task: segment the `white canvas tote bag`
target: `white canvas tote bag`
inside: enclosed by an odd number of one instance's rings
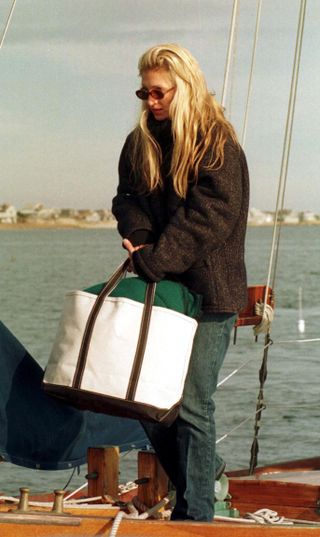
[[[148,284],[144,304],[125,297],[110,297],[109,295],[125,274],[128,264],[127,259],[114,273],[98,296],[84,291],[74,291],[67,293],[63,311],[56,337],[43,380],[43,388],[48,394],[53,395],[78,408],[132,418],[144,419],[171,424],[177,415],[181,401],[197,323],[195,319],[170,309],[153,305],[156,287],[155,283]],[[133,286],[136,278],[130,278]]]

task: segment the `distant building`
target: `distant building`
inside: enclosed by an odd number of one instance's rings
[[[115,218],[111,211],[112,210],[104,209],[99,209],[97,212],[99,213],[101,220],[102,221],[106,222],[110,222],[114,221],[115,223]]]
[[[13,205],[9,204],[2,204],[4,205],[0,205],[0,223],[15,224],[17,221],[17,211],[15,207]]]
[[[251,208],[249,211],[248,216],[248,224],[255,225],[269,225],[273,223],[274,219],[273,215],[270,213],[261,211],[261,210],[255,208]]]
[[[19,218],[23,221],[32,220],[38,218],[38,212],[44,208],[43,204],[39,203],[35,203],[37,204],[27,204],[20,209],[19,208],[18,214]]]
[[[60,217],[63,218],[77,218],[79,215],[78,210],[71,208],[64,208],[60,210]]]
[[[300,213],[297,211],[292,211],[294,210],[290,211],[286,211],[285,214],[282,215],[281,219],[284,224],[293,225],[299,224],[301,220],[300,217]]]
[[[85,217],[85,221],[89,223],[96,223],[101,221],[101,219],[99,213],[96,211],[90,211]]]
[[[306,211],[302,213],[301,218],[302,222],[311,224],[314,223],[319,222],[320,219],[318,215],[311,211]]]
[[[79,209],[78,212],[78,219],[81,220],[86,221],[90,221],[90,220],[92,216],[95,211],[94,211],[90,209]],[[99,219],[100,221],[100,216]]]
[[[61,210],[57,208],[46,208],[41,202],[36,204],[29,204],[20,209],[18,213],[19,218],[24,222],[31,221],[55,220],[59,218]]]
[[[101,227],[116,228],[117,224],[116,220],[110,209],[97,209],[51,208],[46,207],[41,203],[27,204],[17,211],[13,205],[5,203],[0,206],[0,224],[5,223],[14,224],[18,222],[51,226],[88,227],[91,223],[93,227]],[[301,212],[289,209],[282,209],[278,215],[278,221],[286,225],[296,225],[300,224],[313,225],[320,224],[320,215],[310,211]],[[273,225],[275,218],[275,213],[254,208],[250,208],[248,214],[248,224],[254,226],[262,226]]]
[[[57,208],[42,208],[42,209],[38,211],[37,218],[41,219],[42,220],[55,220],[59,218],[61,210]]]

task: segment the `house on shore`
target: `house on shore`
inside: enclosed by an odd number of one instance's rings
[[[17,211],[15,207],[11,204],[9,204],[5,203],[5,204],[0,205],[0,223],[10,224],[14,224],[17,223]]]
[[[301,220],[303,223],[310,224],[319,223],[320,219],[319,215],[318,215],[311,211],[306,211],[302,213]]]
[[[61,210],[57,208],[47,208],[41,203],[37,203],[35,204],[27,205],[18,211],[18,216],[20,221],[25,222],[34,222],[46,220],[56,220],[59,218]]]
[[[273,224],[274,220],[274,216],[270,213],[261,211],[260,209],[252,208],[249,210],[248,217],[248,224],[251,225],[269,225]]]
[[[301,213],[300,213],[297,211],[291,210],[287,210],[289,211],[284,211],[280,218],[283,223],[283,224],[292,225],[296,225],[300,223],[301,221]]]

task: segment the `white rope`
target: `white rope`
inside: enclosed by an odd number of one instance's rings
[[[262,333],[266,334],[270,332],[271,324],[274,318],[274,311],[272,307],[268,304],[256,303],[255,306],[255,314],[261,316],[261,322],[253,328],[254,334],[257,335]]]
[[[118,488],[120,494],[124,494],[125,493],[133,490],[138,488],[138,486],[134,481],[130,481],[124,484],[119,484]]]
[[[16,2],[16,0],[13,0],[13,1],[9,14],[4,30],[1,38],[0,45],[0,49],[1,49],[4,42],[5,37],[10,24],[15,6]]]
[[[122,511],[119,511],[116,516],[113,522],[111,529],[109,533],[109,537],[116,537],[119,527],[123,518],[126,518],[126,514]]]
[[[119,511],[116,516],[114,520],[108,537],[116,537],[118,531],[123,518],[128,519],[136,519],[143,520],[148,518],[151,516],[156,514],[160,509],[168,504],[170,500],[167,496],[161,500],[161,501],[151,508],[147,509],[147,511],[140,514],[131,501],[126,505],[129,511],[129,515],[123,511]]]
[[[146,511],[142,513],[137,517],[140,519],[146,519],[150,517],[150,516],[154,516],[161,508],[166,506],[170,501],[171,500],[167,497],[164,497],[161,501]]]
[[[128,519],[132,519],[147,518],[147,515],[146,517],[142,517],[131,501],[127,505],[128,511],[129,509],[129,514],[128,514],[123,511],[119,511],[116,516],[114,520],[111,528],[108,537],[116,537],[118,531],[122,520],[123,518]],[[145,514],[144,512],[143,515]]]
[[[81,507],[87,508],[102,509],[106,510],[109,509],[114,509],[114,507],[107,504],[97,504],[93,505],[89,502],[96,502],[101,499],[101,496],[97,497],[85,498],[64,502],[64,507],[68,508],[72,508],[79,507],[79,504],[81,504]],[[53,504],[53,501],[36,501],[30,500],[32,501],[28,501],[28,505],[34,507],[45,507],[52,508]],[[21,499],[14,497],[5,495],[1,495],[0,498],[1,502],[13,503],[18,504]]]
[[[120,484],[118,487],[119,493],[122,494],[130,491],[136,489],[138,485],[132,481],[130,481],[125,484]],[[85,483],[73,491],[67,496],[64,499],[65,503],[67,501],[83,489],[89,485],[86,481]],[[101,499],[101,495],[100,497],[91,498],[87,498],[86,501],[91,501],[99,499]],[[81,501],[79,500],[72,500],[75,501]]]
[[[85,483],[73,491],[68,495],[64,498],[64,501],[66,501],[68,500],[77,493],[86,487],[87,487],[88,483],[86,481]]]
[[[293,525],[293,522],[286,520],[284,516],[279,516],[277,512],[267,508],[263,508],[258,510],[253,513],[247,513],[246,515],[249,519],[253,519],[256,522],[260,524],[274,524],[289,525]]]

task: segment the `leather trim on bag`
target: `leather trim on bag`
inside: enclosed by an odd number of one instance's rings
[[[96,299],[87,320],[81,344],[76,368],[72,385],[73,388],[80,388],[86,364],[87,357],[96,319],[103,304],[104,299],[108,296],[120,281],[127,269],[130,262],[129,257],[112,275]]]
[[[138,383],[146,347],[149,328],[153,304],[154,302],[156,287],[156,283],[151,283],[147,285],[145,300],[145,303],[142,315],[139,336],[130,377],[126,395],[126,399],[130,400],[134,400]]]
[[[161,408],[139,402],[133,401],[122,400],[118,398],[81,389],[67,387],[51,383],[47,383],[42,387],[46,393],[55,397],[81,410],[87,410],[89,407],[91,411],[99,413],[106,413],[111,415],[140,420],[146,419],[151,422],[160,423],[166,426],[170,426],[178,415],[182,399],[169,409],[167,408]]]

